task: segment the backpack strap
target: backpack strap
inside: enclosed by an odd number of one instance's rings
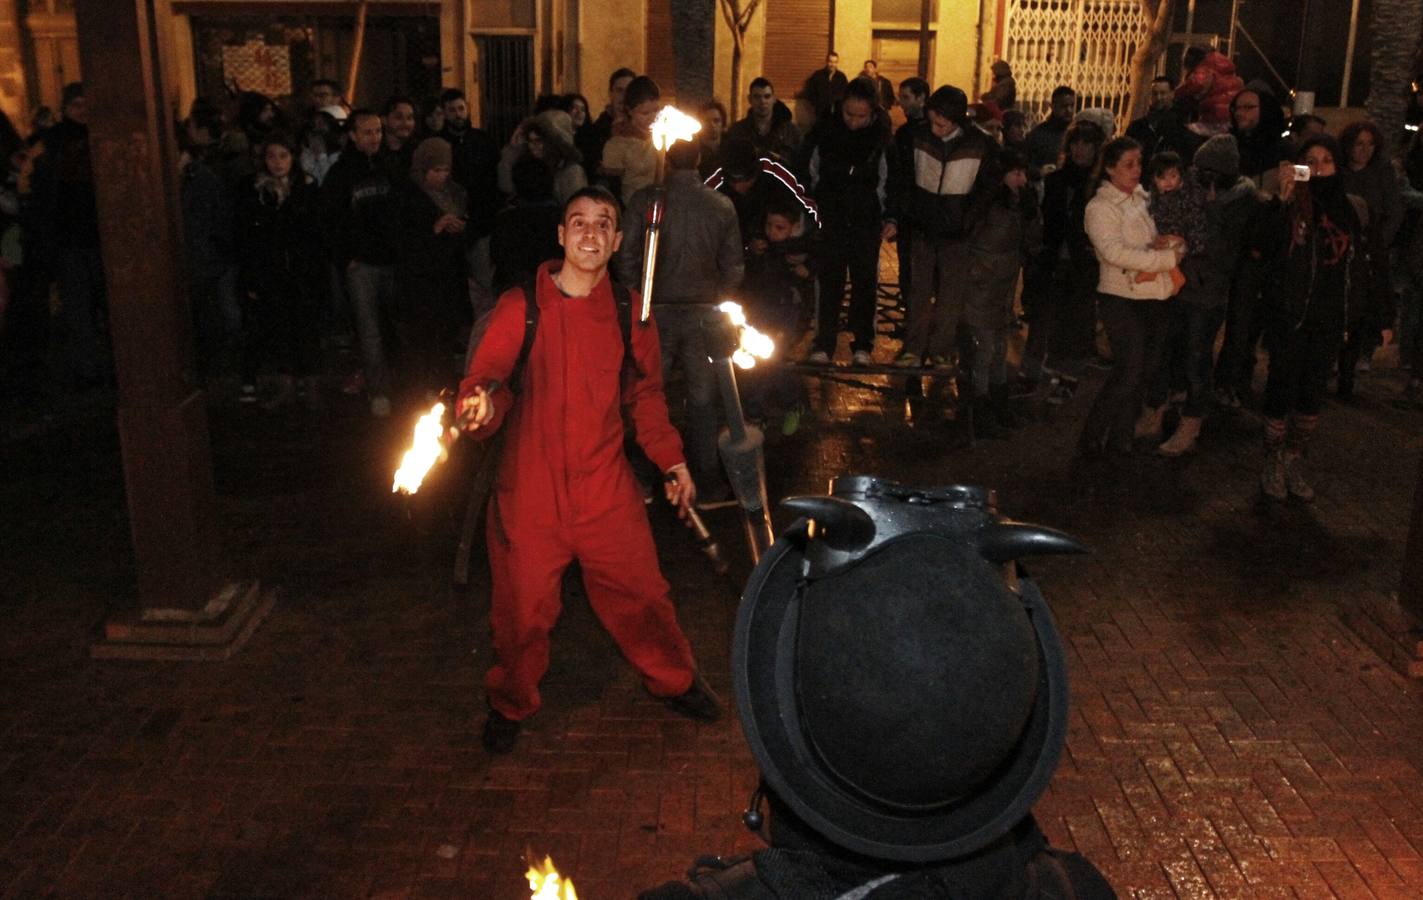
[[[632,343],[632,331],[633,315],[631,293],[628,287],[618,282],[613,282],[612,286],[620,332],[623,344],[623,369],[625,375],[630,372],[640,378],[643,374],[638,366]]]
[[[525,299],[525,328],[519,354],[509,376],[508,383],[511,392],[517,394],[521,386],[522,378],[536,335],[540,312],[537,300],[537,276],[535,275],[522,286]]]

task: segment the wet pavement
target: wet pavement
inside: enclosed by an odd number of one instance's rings
[[[480,748],[481,676],[489,661],[486,574],[478,560],[469,590],[452,589],[450,575],[462,506],[458,464],[447,466],[413,503],[389,495],[389,480],[407,422],[368,420],[354,401],[317,415],[237,409],[213,414],[216,478],[230,574],[257,577],[279,593],[274,611],[235,659],[222,663],[94,661],[87,651],[105,617],[131,600],[135,585],[111,409],[94,402],[1,445],[0,523],[0,897],[528,897],[521,858],[526,849],[551,856],[587,899],[619,898],[680,875],[698,854],[756,847],[738,820],[756,777],[734,716],[710,727],[681,719],[647,696],[570,581],[540,711],[510,757],[491,758]],[[1073,705],[1067,753],[1036,814],[1053,842],[1087,853],[1126,897],[1418,897],[1423,889],[1423,695],[1340,620],[1347,604],[1396,592],[1423,437],[1423,413],[1392,407],[1401,376],[1387,369],[1362,378],[1357,405],[1328,405],[1310,463],[1320,498],[1312,505],[1262,503],[1258,492],[1259,420],[1246,412],[1211,420],[1197,455],[1174,463],[1145,455],[1101,471],[1072,473],[1068,455],[1100,374],[1067,406],[1046,408],[1012,440],[964,443],[963,427],[936,404],[844,385],[810,382],[815,414],[789,439],[769,430],[770,495],[822,491],[833,474],[866,471],[913,483],[972,482],[996,487],[1003,513],[1068,530],[1092,547],[1091,556],[1032,562],[1068,647]],[[729,696],[728,650],[739,585],[716,576],[666,509],[654,509],[654,529],[683,622],[713,687]],[[734,512],[707,514],[742,579],[748,567]]]

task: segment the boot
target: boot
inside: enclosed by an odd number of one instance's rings
[[[1201,417],[1182,417],[1178,426],[1170,438],[1158,447],[1157,453],[1163,457],[1175,458],[1194,451],[1202,422]]]
[[[1267,446],[1264,466],[1261,476],[1261,488],[1266,497],[1278,501],[1285,501],[1289,495],[1285,477],[1284,452],[1282,448]]]
[[[1302,455],[1300,451],[1293,449],[1286,449],[1281,456],[1283,467],[1283,478],[1288,494],[1304,502],[1312,502],[1315,498],[1315,491],[1304,478],[1302,472]]]
[[[1141,414],[1136,422],[1133,435],[1135,439],[1160,439],[1162,432],[1162,422],[1168,405],[1164,404],[1159,407],[1144,407]]]

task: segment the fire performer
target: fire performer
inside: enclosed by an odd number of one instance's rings
[[[683,514],[696,503],[696,489],[685,462],[680,439],[669,420],[662,385],[659,340],[654,322],[633,323],[634,308],[621,309],[606,268],[623,237],[617,200],[601,187],[576,192],[566,205],[558,233],[565,259],[541,265],[536,277],[537,317],[528,317],[522,288],[503,294],[460,388],[460,419],[475,438],[486,438],[502,427],[509,428],[486,521],[493,583],[490,618],[496,659],[485,680],[490,711],[482,737],[487,751],[511,752],[522,722],[540,708],[538,685],[549,664],[549,634],[560,613],[561,574],[574,559],[580,561],[591,607],[653,693],[682,715],[710,722],[721,717],[720,703],[697,672],[690,646],[679,626],[657,558],[641,494],[623,451],[623,406],[629,410],[640,446],[667,476],[666,496]],[[522,372],[514,376],[528,326],[538,327]]]

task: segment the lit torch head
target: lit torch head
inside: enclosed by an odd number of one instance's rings
[[[414,427],[412,443],[404,455],[394,477],[392,492],[416,493],[431,468],[446,456],[443,418],[446,405],[437,402],[427,413],[421,416]]]
[[[578,900],[572,880],[563,878],[554,866],[550,857],[545,856],[540,865],[530,854],[527,858],[528,866],[526,874],[531,892],[531,900]]]
[[[667,105],[659,112],[651,127],[651,134],[654,148],[660,152],[666,151],[673,143],[680,141],[691,141],[701,129],[701,124],[698,119],[680,111],[675,106]]]
[[[732,301],[725,301],[718,306],[719,311],[727,315],[729,321],[737,329],[738,345],[732,356],[733,363],[744,370],[754,368],[757,359],[766,360],[771,358],[775,350],[774,342],[771,337],[759,331],[749,323],[740,305]]]

